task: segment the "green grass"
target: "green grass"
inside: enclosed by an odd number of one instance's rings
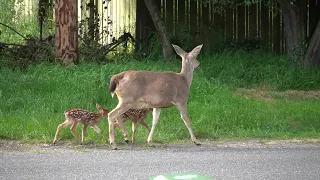
[[[233,55],[218,55],[204,56],[197,58],[201,62],[200,68],[195,70],[188,106],[189,113],[193,129],[197,137],[203,139],[254,138],[314,138],[320,136],[320,103],[318,94],[320,70],[301,69],[288,65],[283,57],[275,56],[268,54],[252,54],[238,53]],[[179,58],[170,61],[154,60],[132,61],[120,63],[102,65],[92,64],[81,64],[74,68],[66,69],[60,66],[45,64],[29,67],[27,71],[0,69],[0,139],[10,139],[51,143],[53,139],[57,125],[64,121],[63,110],[75,108],[81,108],[96,111],[94,104],[98,103],[110,110],[116,106],[117,98],[112,99],[108,90],[109,81],[111,76],[119,72],[132,69],[136,70],[171,71],[179,72],[182,65]],[[162,110],[159,122],[155,130],[154,141],[166,143],[189,140],[190,137],[177,109],[173,107]],[[313,90],[315,95],[308,97],[291,95],[286,97],[286,90]],[[90,143],[103,143],[102,138],[91,129],[88,129],[85,142]],[[138,126],[136,141],[141,144],[146,141],[148,133],[142,126]],[[77,143],[67,127],[60,133],[60,139]],[[108,121],[102,121],[99,125],[103,132],[107,134],[108,130]],[[118,128],[116,138],[118,143],[123,142],[122,136]],[[147,118],[147,123],[151,127],[151,114]],[[130,133],[131,127],[130,122],[125,123]],[[252,88],[258,91],[247,91]],[[259,94],[260,90],[265,93]],[[79,136],[81,134],[78,127]]]

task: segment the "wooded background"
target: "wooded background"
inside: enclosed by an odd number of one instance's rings
[[[256,46],[275,53],[282,53],[286,52],[286,45],[283,33],[284,29],[283,22],[283,18],[276,3],[268,4],[263,1],[249,5],[244,3],[224,9],[215,7],[211,1],[201,0],[155,0],[158,6],[161,10],[161,15],[165,23],[167,30],[171,36],[173,43],[178,43],[187,42],[190,44],[204,44],[204,51],[209,51],[220,48],[226,44],[235,42],[237,46],[243,43],[251,43],[252,46]],[[154,25],[147,8],[143,0],[78,0],[78,18],[81,26],[103,44],[112,42],[113,38],[117,38],[125,32],[129,32],[135,36],[137,44],[148,42],[151,33],[155,31]],[[307,20],[306,26],[307,38],[310,38],[316,26],[320,16],[320,0],[306,0],[307,12],[306,16]],[[25,15],[31,15],[38,10],[38,0],[15,0],[16,8],[24,8]],[[52,5],[55,0],[46,0]],[[51,16],[54,20],[54,12],[50,12]],[[80,23],[85,19],[88,23]],[[90,26],[90,21],[94,26]],[[54,7],[50,9],[54,11]]]
[[[223,41],[232,41],[240,43],[246,40],[250,43],[257,43],[265,49],[271,52],[280,53],[286,52],[285,43],[285,39],[283,33],[284,29],[283,22],[283,18],[275,2],[269,5],[263,2],[250,5],[239,4],[235,7],[223,9],[220,11],[209,2],[204,4],[205,0],[156,0],[159,8],[161,6],[161,15],[165,22],[168,31],[176,39],[184,39],[187,34],[191,36],[191,42],[196,44],[203,43],[204,47],[207,51],[219,47]],[[154,30],[153,24],[143,0],[137,0],[137,19],[136,35],[137,41],[144,41],[148,36],[150,32]],[[306,26],[307,36],[309,39],[315,29],[320,16],[320,1],[316,0],[307,0],[307,21]]]

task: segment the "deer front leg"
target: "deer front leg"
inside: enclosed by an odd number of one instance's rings
[[[177,104],[177,107],[180,112],[182,120],[183,120],[188,130],[192,140],[196,145],[202,145],[198,142],[197,141],[197,140],[192,130],[191,126],[190,121],[187,114],[186,105]]]
[[[59,134],[62,128],[64,128],[70,125],[72,123],[70,121],[66,121],[64,122],[59,125],[58,125],[55,136],[53,142],[54,145],[56,145],[56,142],[57,144]]]
[[[159,108],[153,108],[153,120],[151,130],[149,134],[148,139],[147,138],[148,145],[152,147],[153,146],[152,141],[152,137],[154,133],[155,127],[158,122],[159,117],[161,109]]]

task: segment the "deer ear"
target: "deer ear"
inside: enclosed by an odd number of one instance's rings
[[[204,44],[200,45],[194,48],[189,54],[193,57],[197,57],[197,56],[200,52],[203,45]]]
[[[172,45],[174,48],[176,52],[179,56],[184,57],[184,55],[187,53],[179,47],[180,46],[174,45],[172,43]]]

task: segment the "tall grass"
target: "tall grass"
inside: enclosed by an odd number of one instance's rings
[[[320,105],[319,96],[308,98],[300,98],[280,97],[267,101],[262,98],[248,98],[236,92],[238,88],[261,89],[268,91],[279,91],[292,89],[301,90],[316,90],[320,88],[319,75],[319,70],[300,69],[286,64],[284,58],[267,54],[252,54],[239,53],[232,55],[221,55],[201,56],[197,59],[201,62],[200,67],[195,70],[188,106],[191,123],[197,137],[203,139],[248,138],[269,138],[320,137]],[[126,62],[102,65],[92,64],[81,64],[73,68],[65,68],[58,66],[46,64],[31,66],[24,73],[18,70],[0,69],[0,139],[16,139],[29,141],[52,142],[57,125],[64,121],[63,111],[68,109],[79,108],[96,111],[94,104],[98,103],[110,110],[116,106],[117,98],[112,99],[108,91],[109,80],[112,75],[122,71],[129,70],[172,71],[179,72],[181,67],[181,60],[177,58],[167,61],[146,59],[142,61],[133,60]],[[189,134],[176,108],[162,109],[159,122],[156,128],[154,140],[160,142],[171,142],[179,140],[189,140]],[[85,142],[103,143],[102,138],[92,130],[88,130]],[[145,143],[148,133],[143,127],[138,126],[137,139],[138,143]],[[76,141],[67,128],[61,132],[61,139]],[[105,134],[108,130],[107,121],[103,121],[99,125]],[[116,138],[118,142],[124,142],[121,133],[117,130]],[[151,114],[146,121],[151,126]],[[128,129],[130,129],[129,122],[126,122]]]
[[[204,62],[201,63],[201,68],[204,72],[206,77],[217,83],[224,83],[230,86],[248,88],[265,88],[275,90],[286,90],[290,89],[301,90],[305,90],[320,89],[320,71],[317,69],[300,68],[288,63],[287,57],[283,56],[275,56],[269,53],[259,51],[250,53],[244,52],[240,52],[233,54],[216,54],[205,57]]]

